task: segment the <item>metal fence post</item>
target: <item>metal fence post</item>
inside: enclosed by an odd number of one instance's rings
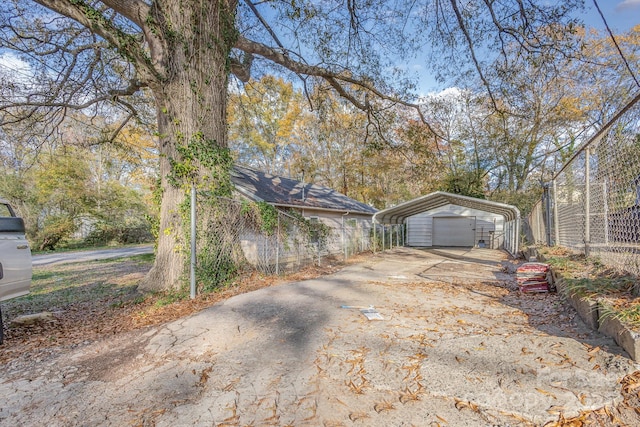
[[[553,181],[553,214],[554,232],[555,238],[554,245],[560,245],[560,234],[559,225],[558,206],[557,187],[557,183],[555,179]]]
[[[276,249],[276,275],[279,275],[279,259],[280,239],[280,215],[278,212],[277,218],[277,222]]]
[[[347,252],[347,248],[345,234],[346,230],[345,229],[345,223],[344,214],[341,218],[342,226],[342,238],[341,236],[342,242],[342,247],[344,259],[346,261],[348,257]]]
[[[403,245],[408,246],[409,246],[407,242],[408,236],[408,222],[405,222],[403,226]]]
[[[590,188],[590,148],[588,145],[585,151],[585,224],[584,233],[585,255],[587,258],[590,254]]]
[[[196,213],[196,187],[194,182],[191,187],[191,225],[191,246],[190,269],[190,298],[195,300],[196,294],[196,226],[196,222],[197,218]]]
[[[609,220],[608,203],[607,186],[607,182],[605,181],[602,183],[603,187],[603,200],[604,232],[604,242],[607,246],[609,243]]]
[[[374,222],[372,223],[373,227],[373,241],[372,250],[374,254],[376,253],[377,245],[377,224]]]

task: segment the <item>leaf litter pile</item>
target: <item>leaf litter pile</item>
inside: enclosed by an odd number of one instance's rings
[[[381,366],[382,370],[395,368],[398,372],[396,378],[402,378],[403,385],[395,388],[400,390],[399,397],[385,396],[372,408],[379,414],[384,411],[393,411],[413,402],[441,397],[442,393],[433,393],[428,385],[429,381],[421,372],[422,361],[432,357],[430,348],[438,345],[438,339],[445,340],[453,338],[448,333],[447,328],[463,329],[470,337],[477,336],[489,337],[500,332],[492,330],[493,326],[486,324],[477,324],[471,320],[465,320],[465,315],[478,315],[483,313],[463,306],[443,305],[431,316],[431,327],[420,334],[405,337],[415,342],[417,352],[408,356],[407,363],[390,362]],[[574,329],[576,313],[555,294],[532,294],[524,295],[518,291],[516,286],[506,283],[501,286],[488,283],[462,284],[420,283],[404,283],[403,289],[424,289],[429,299],[434,297],[434,290],[441,289],[448,295],[472,293],[481,294],[494,300],[497,305],[518,308],[509,315],[526,318],[526,323],[552,336],[574,336],[587,339],[587,334],[582,336]],[[640,426],[640,370],[625,376],[620,381],[620,393],[622,397],[618,404],[582,412],[576,416],[566,417],[567,408],[557,405],[548,407],[547,412],[557,418],[544,424],[545,427],[578,426]],[[454,397],[454,406],[459,412],[469,411],[476,414],[488,425],[502,425],[496,419],[496,415],[505,416],[514,423],[509,425],[535,426],[542,425],[514,412],[497,411],[488,405]],[[364,346],[352,350],[353,357],[344,359],[349,370],[342,374],[348,378],[344,382],[354,394],[360,395],[373,388],[367,373],[365,359],[370,350]],[[577,364],[562,350],[562,346],[559,342],[551,346],[548,356],[535,358],[539,373],[556,366],[560,369],[569,368]],[[567,389],[563,381],[553,381],[547,384],[549,390],[538,386],[531,391],[551,400],[557,400],[556,393],[571,392],[584,406],[588,399],[586,394]],[[596,363],[603,350],[583,342],[585,358],[593,364],[593,370],[606,371],[607,366]],[[397,348],[401,341],[399,333],[379,335],[389,342],[379,354],[384,354],[391,348]],[[456,425],[456,421],[447,419],[436,412],[431,414],[430,425]],[[453,358],[460,365],[469,364],[473,352],[460,353]],[[470,376],[465,379],[470,383],[481,383],[483,378]],[[488,350],[487,344],[482,340],[474,351]],[[535,354],[524,345],[521,350],[523,357]],[[330,348],[324,348],[323,358],[330,362],[330,354]],[[455,319],[455,324],[446,326],[442,319]],[[418,319],[425,314],[416,312],[408,314]],[[414,310],[409,307],[401,307],[402,314]],[[359,419],[363,417],[362,411],[356,413]],[[608,359],[613,363],[618,363],[614,357]],[[350,401],[349,408],[357,405]],[[321,373],[327,372],[324,365]],[[402,327],[402,321],[396,327]]]

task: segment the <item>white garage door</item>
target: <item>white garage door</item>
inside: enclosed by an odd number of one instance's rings
[[[433,246],[474,247],[475,233],[475,217],[433,217]]]

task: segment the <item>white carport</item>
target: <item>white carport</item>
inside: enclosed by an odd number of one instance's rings
[[[518,239],[520,227],[520,211],[514,206],[481,199],[438,191],[378,212],[373,217],[374,223],[385,225],[404,225],[403,241],[406,246],[430,247],[437,246],[469,247],[474,246],[496,248],[503,248],[512,254],[518,253]]]

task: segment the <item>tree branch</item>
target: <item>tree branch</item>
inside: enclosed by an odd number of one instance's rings
[[[98,10],[94,8],[87,2],[79,0],[72,2],[61,0],[33,0],[43,6],[71,19],[76,21],[100,36],[117,48],[119,53],[135,64],[138,71],[144,80],[162,80],[164,75],[154,67],[149,56],[145,50],[141,41],[114,25],[113,21],[107,18]],[[133,5],[125,6],[125,1],[114,0],[106,2],[122,9],[127,14],[144,12],[140,0],[133,0]],[[145,27],[140,16],[136,18],[140,23],[141,29]],[[120,10],[114,8],[119,14]]]
[[[483,84],[487,90],[489,96],[495,109],[498,110],[498,106],[493,94],[491,87],[483,72],[479,62],[476,56],[474,47],[473,42],[464,22],[462,15],[459,9],[457,4],[457,0],[450,0],[453,9],[460,29],[463,33],[465,37],[471,56],[472,60],[481,80]]]
[[[260,56],[286,68],[296,73],[313,76],[320,77],[324,79],[342,96],[350,101],[357,108],[368,113],[371,109],[370,103],[357,100],[353,95],[350,95],[340,82],[351,84],[361,88],[371,93],[380,99],[404,106],[412,109],[416,111],[422,123],[438,138],[442,138],[425,118],[418,104],[411,103],[383,93],[371,84],[363,80],[353,77],[348,71],[340,72],[335,72],[319,66],[305,64],[294,60],[289,56],[281,52],[263,44],[248,39],[244,37],[239,36],[234,47],[247,53]]]
[[[43,107],[66,108],[77,110],[81,110],[87,108],[100,102],[109,101],[117,102],[126,106],[130,110],[135,110],[132,106],[118,99],[121,96],[128,96],[132,95],[146,85],[136,80],[132,80],[127,88],[110,90],[107,94],[88,100],[81,104],[70,104],[66,102],[56,102],[46,101],[38,102],[32,101],[11,103],[10,105],[0,106],[0,112],[10,108],[23,107]],[[0,125],[11,123],[2,121]]]
[[[103,0],[102,2],[107,6],[136,24],[141,30],[145,25],[145,21],[151,10],[151,6],[140,0]]]

